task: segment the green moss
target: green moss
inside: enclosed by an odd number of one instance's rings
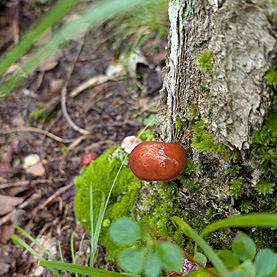
[[[235,199],[237,199],[240,194],[241,188],[242,188],[244,184],[244,179],[243,181],[242,177],[237,178],[239,179],[235,179],[230,182],[231,185],[230,185],[229,189],[230,195],[234,196]]]
[[[257,184],[256,183],[255,189],[258,193],[259,194],[263,194],[265,196],[267,194],[273,194],[274,191],[275,183],[273,183],[268,180],[261,179]]]
[[[178,119],[179,120],[176,120],[175,124],[175,128],[179,130],[180,130],[183,124],[182,121]]]
[[[211,65],[211,52],[207,49],[206,49],[201,53],[197,54],[196,58],[194,62],[195,65],[197,65],[197,68],[204,74],[210,72],[212,66]]]
[[[97,159],[91,163],[88,167],[84,167],[81,171],[81,176],[75,178],[76,194],[74,204],[76,218],[80,221],[87,231],[90,233],[90,211],[89,207],[90,197],[90,187],[92,184],[93,190],[93,206],[94,222],[96,222],[101,204],[101,199],[102,192],[107,196],[121,164],[121,160],[116,157],[120,151],[118,151],[116,147],[112,147]],[[107,249],[109,260],[115,260],[122,248],[114,244],[110,239],[108,235],[108,222],[113,222],[114,220],[124,216],[133,216],[132,212],[138,189],[141,185],[141,183],[134,175],[129,168],[126,166],[121,170],[115,183],[107,209],[104,218],[104,224],[101,230],[99,239]]]
[[[277,132],[277,113],[273,112],[266,117],[265,123],[261,131],[255,132],[254,136],[251,137],[252,145],[255,151],[259,158],[260,164],[260,169],[265,176],[269,177],[273,175],[277,179],[277,154],[276,150]]]
[[[247,213],[249,213],[250,210],[253,210],[253,203],[249,200],[243,200],[240,206],[241,211]]]
[[[271,69],[273,70],[271,70],[267,73],[265,77],[267,84],[271,86],[276,90],[277,90],[277,70]],[[273,15],[274,17],[274,14]]]
[[[184,184],[187,189],[190,190],[196,187],[197,182],[193,179],[194,175],[193,173],[194,173],[196,166],[193,161],[188,159],[187,162],[185,169],[181,176],[181,180],[182,184]]]
[[[224,152],[225,148],[226,148],[224,145],[220,144],[215,144],[210,133],[207,132],[205,124],[203,119],[196,121],[193,125],[193,131],[194,135],[192,139],[192,146],[195,147],[198,152],[204,152],[204,151],[213,153]]]

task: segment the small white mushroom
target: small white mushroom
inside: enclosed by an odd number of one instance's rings
[[[142,142],[142,140],[138,138],[137,138],[134,136],[127,136],[129,137],[125,137],[121,144],[122,149],[128,153],[130,154],[131,152],[135,147],[137,145]]]

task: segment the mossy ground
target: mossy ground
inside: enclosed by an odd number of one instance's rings
[[[80,221],[87,231],[90,233],[90,187],[92,184],[93,190],[93,203],[94,225],[97,220],[100,206],[102,201],[102,192],[107,196],[118,171],[121,165],[122,161],[116,158],[110,158],[116,149],[116,147],[112,147],[97,159],[93,161],[88,167],[84,167],[81,172],[81,176],[75,178],[76,192],[74,205],[76,218]],[[123,166],[115,183],[107,209],[104,218],[104,223],[101,229],[99,241],[107,248],[108,255],[108,259],[114,261],[122,249],[111,241],[108,234],[108,228],[110,223],[119,218],[124,216],[133,217],[133,208],[136,198],[138,189],[141,185],[141,183],[132,173],[128,166]]]

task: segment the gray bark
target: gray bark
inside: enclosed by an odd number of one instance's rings
[[[273,12],[277,13],[273,6],[260,7],[256,1],[236,0],[219,1],[215,0],[174,0],[169,4],[170,31],[166,66],[163,71],[164,85],[161,94],[159,113],[156,119],[156,130],[159,140],[182,144],[186,150],[190,148],[193,135],[187,113],[187,108],[191,105],[197,107],[208,131],[216,143],[221,143],[240,154],[241,166],[246,168],[251,166],[252,170],[247,173],[242,173],[245,182],[242,192],[243,197],[250,199],[256,185],[261,176],[255,156],[250,148],[250,138],[256,130],[260,130],[267,114],[272,108],[272,91],[265,83],[265,75],[268,70],[277,67],[277,35],[276,30],[267,17],[268,13]],[[227,169],[231,167],[231,162],[224,159],[224,153],[199,153],[192,147],[189,157],[196,166],[193,179],[197,184],[197,190],[190,190],[183,184],[178,189],[177,195],[178,203],[182,203],[181,216],[185,214],[185,219],[195,221],[195,215],[203,221],[204,225],[209,223],[206,212],[211,209],[216,218],[229,217],[240,212],[239,203],[231,196],[229,191],[231,178],[225,174]],[[210,76],[201,73],[194,63],[197,54],[206,49],[210,49],[212,67]],[[209,88],[209,92],[201,93],[199,87],[204,84]],[[253,198],[257,211],[262,211],[258,202],[257,198]],[[181,128],[176,128],[175,123],[179,119],[183,123]],[[273,196],[272,200],[272,208],[277,205],[276,200]],[[232,236],[225,236],[223,240],[228,241]]]
[[[161,93],[162,98],[161,107],[168,106],[167,116],[160,115],[157,121],[158,133],[163,140],[177,142],[185,144],[188,131],[184,123],[182,130],[177,130],[173,125],[178,119],[186,124],[186,110],[191,103],[197,106],[204,120],[216,141],[237,149],[248,149],[251,136],[254,130],[260,130],[265,116],[272,105],[270,91],[266,88],[264,80],[265,73],[271,68],[276,67],[277,47],[276,32],[268,21],[265,11],[252,1],[238,0],[227,0],[222,3],[215,0],[194,1],[174,0],[169,7],[169,14],[171,26],[170,41],[168,47],[167,65],[164,71],[164,87]],[[201,53],[206,48],[212,52],[212,74],[210,79],[200,73],[193,62],[197,53]],[[211,92],[205,95],[198,92],[203,79]]]

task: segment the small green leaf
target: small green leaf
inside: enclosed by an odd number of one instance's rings
[[[257,275],[261,277],[264,276],[266,276],[274,271],[276,267],[276,261],[277,257],[275,253],[270,249],[262,249],[257,255],[255,259],[255,263],[257,271]]]
[[[131,244],[140,239],[141,237],[141,229],[138,223],[133,220],[134,219],[126,218],[120,218],[111,224],[111,226],[109,229],[109,234],[111,238],[114,242],[122,245],[126,245]]]
[[[156,253],[150,253],[146,258],[144,266],[144,270],[146,277],[154,277],[158,276],[161,270],[161,266],[159,258]]]
[[[251,260],[253,259],[256,253],[256,248],[255,244],[251,238],[242,232],[240,231],[238,232],[239,238],[234,240],[232,244],[232,249],[235,256],[239,258],[238,259],[242,261]]]
[[[246,277],[251,277],[256,276],[256,268],[254,264],[250,260],[246,260],[246,261],[239,265],[239,271],[241,271],[244,275]]]
[[[245,277],[245,275],[243,273],[236,270],[237,271],[233,271],[227,276],[230,277]]]
[[[220,257],[227,268],[232,268],[238,266],[239,264],[238,258],[234,256],[234,254],[229,250],[219,250],[221,251],[217,251],[219,252],[217,253],[219,257]]]
[[[154,126],[155,122],[155,115],[153,114],[150,115],[146,118],[142,120],[144,121],[142,121],[145,126],[148,126],[146,125],[150,126]]]
[[[143,268],[145,256],[145,252],[144,249],[133,248],[129,248],[122,251],[119,256],[119,265],[124,271],[133,273],[137,274],[141,272]]]
[[[195,256],[194,257],[194,261],[198,262],[199,263],[204,267],[205,267],[207,263],[207,260],[206,256],[201,253],[197,252]]]
[[[181,270],[183,262],[183,253],[181,249],[177,246],[171,243],[167,242],[163,242],[159,243],[156,249],[156,252],[163,267],[168,270],[177,272]]]

